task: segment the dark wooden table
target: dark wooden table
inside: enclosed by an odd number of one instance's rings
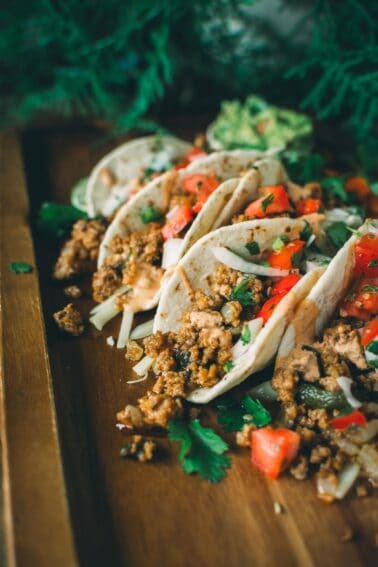
[[[287,477],[278,482],[266,480],[250,466],[247,451],[234,449],[232,468],[225,481],[215,486],[184,474],[178,465],[172,447],[158,464],[141,464],[120,459],[119,450],[125,440],[115,428],[115,413],[129,401],[134,401],[146,385],[126,385],[128,370],[123,353],[105,345],[105,337],[115,333],[120,322],[113,322],[103,334],[91,328],[79,339],[61,336],[52,322],[51,314],[67,302],[59,285],[52,283],[49,275],[59,244],[30,230],[29,223],[42,200],[51,199],[67,202],[70,188],[79,177],[85,176],[96,161],[111,146],[95,146],[104,134],[93,128],[77,128],[28,131],[21,140],[13,132],[1,135],[0,193],[1,197],[1,426],[4,534],[8,564],[47,566],[95,565],[238,567],[242,565],[343,567],[374,565],[378,525],[377,500],[349,498],[338,504],[327,506],[318,501],[311,482],[298,483]],[[29,261],[35,268],[32,274],[16,275],[9,271],[7,263],[17,260]],[[89,297],[80,301],[81,311],[88,314],[91,304]],[[272,504],[276,501],[281,503],[285,512],[276,516]],[[350,528],[354,535],[352,541],[343,544],[342,537]],[[175,124],[178,134],[190,136],[194,133]]]

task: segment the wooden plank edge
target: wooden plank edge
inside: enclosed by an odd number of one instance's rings
[[[0,134],[0,244],[1,248],[0,293],[1,320],[0,327],[1,346],[0,369],[1,384],[0,398],[3,480],[4,524],[7,560],[9,565],[70,566],[77,565],[77,557],[71,525],[58,434],[55,408],[51,377],[32,238],[27,220],[28,202],[19,142],[16,133],[7,132]],[[29,262],[35,268],[30,275],[14,275],[8,268],[9,262],[19,260]],[[21,351],[26,346],[30,349],[26,352]]]

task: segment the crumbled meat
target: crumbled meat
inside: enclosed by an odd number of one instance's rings
[[[142,358],[143,354],[143,348],[135,341],[129,341],[127,344],[126,359],[130,360],[131,361],[138,361]]]
[[[182,412],[182,404],[180,398],[173,398],[166,394],[156,394],[152,392],[148,392],[145,396],[139,399],[139,408],[142,413],[144,423],[153,426],[159,426],[165,428],[167,427],[169,419],[180,416]]]
[[[242,313],[243,308],[240,302],[236,301],[229,301],[223,306],[222,313],[223,318],[226,323],[230,324],[234,327],[238,327],[240,324],[240,317]]]
[[[118,412],[116,416],[118,422],[124,425],[129,428],[140,428],[144,426],[142,411],[141,413],[140,409],[132,405],[126,405],[125,409]]]
[[[130,441],[121,449],[120,454],[121,457],[127,457],[139,460],[141,462],[147,462],[153,460],[156,449],[156,444],[153,440],[146,439],[140,435],[133,435]]]
[[[120,286],[122,282],[122,278],[120,273],[117,269],[107,265],[104,265],[96,271],[93,276],[92,284],[93,288],[93,297],[94,301],[100,303],[112,295]]]
[[[84,326],[82,317],[79,311],[75,309],[72,303],[66,305],[63,309],[57,312],[53,315],[55,321],[60,329],[65,332],[74,336],[80,336],[84,331]]]
[[[353,329],[351,325],[341,321],[337,321],[334,325],[325,332],[323,339],[324,343],[333,350],[354,364],[354,365],[361,370],[369,368],[365,358],[363,347],[361,346],[360,337],[357,329]]]
[[[310,457],[310,463],[314,464],[318,464],[323,462],[330,457],[331,453],[331,451],[329,447],[320,445],[317,445],[312,449]]]
[[[188,313],[189,322],[192,326],[197,329],[208,329],[221,326],[223,322],[222,316],[219,312],[213,311],[192,311]]]
[[[82,293],[82,290],[76,285],[72,285],[64,288],[64,294],[68,297],[73,299],[77,299],[81,297]]]
[[[298,457],[297,458],[292,466],[291,465],[290,471],[291,475],[298,480],[304,480],[307,478],[309,465],[308,464],[308,459],[306,456],[302,455]]]
[[[236,442],[238,446],[245,447],[250,447],[251,445],[251,434],[254,429],[257,427],[253,424],[245,424],[242,430],[237,432],[236,435]]]
[[[54,279],[61,280],[69,279],[75,276],[90,272],[94,270],[98,256],[99,248],[106,229],[106,225],[104,221],[94,220],[78,220],[73,226],[70,239],[64,245],[54,268],[53,275]]]

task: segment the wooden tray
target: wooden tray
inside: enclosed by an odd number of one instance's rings
[[[1,424],[4,526],[8,564],[47,566],[98,565],[229,567],[245,565],[321,566],[373,565],[378,524],[376,498],[350,499],[338,504],[327,506],[318,501],[311,482],[299,483],[287,477],[277,482],[267,481],[250,466],[247,451],[234,451],[232,469],[222,484],[212,485],[182,473],[171,448],[159,464],[140,464],[121,459],[118,453],[125,439],[115,428],[115,413],[145,388],[126,384],[127,370],[123,353],[105,345],[105,335],[116,334],[117,322],[103,335],[91,329],[80,339],[61,336],[52,322],[51,314],[66,303],[60,286],[51,282],[50,272],[59,245],[35,232],[33,241],[28,223],[28,186],[32,219],[41,201],[47,199],[67,202],[71,186],[80,177],[85,176],[96,161],[109,147],[93,146],[103,135],[93,129],[74,128],[27,132],[21,142],[14,133],[3,134],[1,138],[1,321],[2,355]],[[7,263],[18,260],[29,261],[35,268],[31,275],[15,275],[8,270]],[[281,502],[285,513],[274,515],[273,501]],[[352,541],[343,543],[342,538],[350,529],[354,535]],[[90,310],[90,299],[79,303],[86,314]]]

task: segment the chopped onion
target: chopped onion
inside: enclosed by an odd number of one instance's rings
[[[169,220],[175,215],[179,208],[179,205],[175,205],[166,215],[166,219]]]
[[[358,476],[360,471],[360,466],[356,463],[348,463],[342,470],[338,476],[338,483],[336,488],[335,495],[337,499],[343,499],[352,487]]]
[[[164,242],[163,248],[162,267],[165,270],[171,267],[176,266],[180,258],[182,249],[183,239],[181,238],[170,238]]]
[[[138,378],[140,379],[126,381],[127,384],[133,384],[141,382],[147,379],[148,377],[148,373],[141,377],[143,378]]]
[[[351,407],[356,408],[357,408],[361,407],[362,403],[354,397],[351,391],[351,387],[353,383],[353,381],[349,378],[345,376],[341,376],[337,378],[336,379],[336,380],[343,392],[347,401]]]
[[[130,287],[126,285],[122,285],[108,298],[103,302],[97,305],[90,311],[90,315],[93,315],[106,306],[113,303],[114,299],[130,290]]]
[[[143,376],[148,373],[149,369],[151,368],[155,360],[151,357],[146,355],[133,367],[133,371],[140,376]]]
[[[215,258],[225,265],[231,268],[244,273],[272,277],[282,277],[288,275],[289,271],[264,266],[247,261],[225,247],[213,247],[212,252]]]
[[[232,348],[232,358],[234,362],[237,362],[237,359],[244,355],[248,350],[250,346],[256,339],[263,326],[263,319],[259,317],[250,321],[246,323],[248,325],[250,333],[250,339],[249,343],[243,344],[241,337]]]
[[[152,334],[153,330],[154,319],[151,319],[139,325],[134,328],[130,335],[130,339],[132,340],[136,340],[144,338]]]
[[[124,348],[129,340],[130,334],[131,329],[134,317],[134,313],[125,308],[123,311],[123,315],[119,334],[117,344],[117,348]]]
[[[335,208],[326,212],[326,221],[328,225],[335,222],[344,222],[346,225],[351,227],[355,226],[359,226],[363,223],[363,219],[360,214],[356,214],[356,211],[349,208]]]
[[[113,336],[108,336],[106,340],[106,342],[108,345],[113,347],[115,345],[115,341]]]
[[[310,247],[313,242],[315,241],[316,237],[315,233],[314,235],[313,233],[308,239],[306,245],[306,247]]]
[[[121,311],[116,305],[114,301],[114,297],[112,297],[112,301],[109,302],[108,300],[104,301],[99,307],[92,315],[89,320],[97,329],[101,331],[106,323],[107,323],[117,315]]]

